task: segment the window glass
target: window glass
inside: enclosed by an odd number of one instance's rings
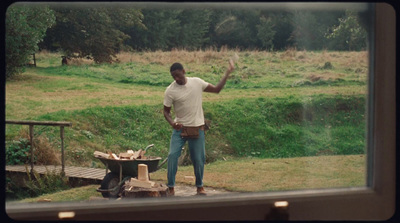
[[[172,130],[162,115],[164,91],[173,80],[169,74],[169,68],[173,62],[182,62],[188,77],[197,77],[217,86],[227,69],[229,59],[235,59],[234,69],[220,94],[203,93],[204,118],[210,122],[210,129],[206,133],[206,162],[203,181],[207,191],[212,195],[249,192],[268,192],[334,188],[366,187],[368,178],[368,131],[371,70],[372,19],[371,4],[320,3],[318,7],[308,7],[313,3],[301,4],[248,3],[216,4],[164,3],[160,5],[148,3],[118,3],[114,4],[74,3],[59,3],[33,4],[13,4],[7,9],[6,23],[11,30],[15,21],[27,26],[49,27],[35,37],[37,46],[32,48],[36,67],[29,66],[21,73],[6,78],[6,120],[68,121],[73,125],[65,128],[65,135],[61,143],[59,128],[34,126],[35,148],[39,156],[35,156],[35,165],[61,164],[60,146],[64,143],[66,165],[93,168],[105,168],[104,164],[92,154],[96,151],[119,153],[146,148],[150,144],[156,144],[146,152],[148,156],[161,157],[160,163],[167,158]],[[21,161],[19,155],[29,153],[29,129],[25,126],[6,124],[6,165],[29,164],[29,156]],[[176,178],[178,186],[195,188],[193,169],[187,143],[182,151]],[[15,179],[7,177],[7,196],[13,202],[26,195],[16,187]],[[167,184],[166,165],[150,174],[151,180]],[[29,189],[41,196],[23,202],[36,202],[48,198],[32,183]],[[47,188],[52,193],[62,190],[71,190],[62,182],[56,180],[57,188]],[[37,20],[37,24],[30,24],[29,16],[46,15],[47,20]],[[101,198],[101,193],[96,192],[82,200]],[[6,41],[23,33],[14,34],[6,31]],[[7,41],[6,51],[14,47],[14,42]],[[26,12],[28,19],[21,18],[19,11]],[[183,196],[189,196],[195,193],[194,189]],[[85,187],[94,192],[97,187]],[[37,183],[47,183],[42,179]]]

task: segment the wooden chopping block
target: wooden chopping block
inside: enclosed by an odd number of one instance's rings
[[[127,198],[135,198],[154,197],[167,197],[167,191],[168,187],[162,184],[158,185],[157,183],[153,188],[136,188],[125,187],[128,188],[123,191],[123,196]]]
[[[154,197],[166,197],[167,195],[167,187],[162,187],[164,188],[149,188],[151,189],[143,188],[139,188],[131,190],[125,190],[124,193],[124,197],[131,198],[135,198]]]

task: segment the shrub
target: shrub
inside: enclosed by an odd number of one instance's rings
[[[11,140],[6,147],[6,165],[16,165],[29,164],[31,161],[31,154],[30,152],[31,148],[30,141],[26,138],[28,138],[28,133],[23,131],[20,139],[18,140]],[[49,138],[44,135],[39,135],[34,137],[33,144],[34,142],[34,163],[39,165],[41,164],[45,165],[54,164],[60,164],[61,162],[60,152],[58,152],[53,143],[51,143]]]
[[[30,143],[28,139],[24,138],[20,138],[19,140],[14,140],[6,146],[6,152],[5,150],[6,156],[6,161],[7,165],[17,165],[26,164],[30,162]]]

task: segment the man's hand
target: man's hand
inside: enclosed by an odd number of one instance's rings
[[[226,70],[225,74],[218,84],[215,86],[211,84],[208,85],[204,90],[205,92],[218,93],[222,90],[225,85],[228,78],[231,72],[233,72],[235,68],[234,67],[234,62],[231,58],[229,61],[229,65],[227,71]]]
[[[229,74],[234,71],[235,67],[234,66],[234,62],[231,58],[229,61],[229,66],[227,70],[228,75]]]
[[[174,121],[171,116],[171,107],[168,107],[164,105],[164,112],[163,110],[164,116],[167,121],[174,129],[179,130],[183,127],[183,125],[179,123],[175,122]]]
[[[182,124],[176,122],[172,124],[172,126],[175,130],[179,130],[184,126]]]

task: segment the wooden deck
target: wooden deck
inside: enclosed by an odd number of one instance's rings
[[[70,178],[80,179],[87,180],[92,180],[101,182],[103,179],[105,175],[105,169],[95,168],[78,167],[70,166],[65,166],[65,175]],[[56,173],[60,173],[61,171],[61,166],[47,165],[43,166],[37,165],[32,169],[36,172],[40,174],[44,174],[56,172]],[[31,169],[30,165],[24,166],[26,165],[6,165],[6,172],[9,173],[25,173],[28,171],[26,170],[31,171]]]

